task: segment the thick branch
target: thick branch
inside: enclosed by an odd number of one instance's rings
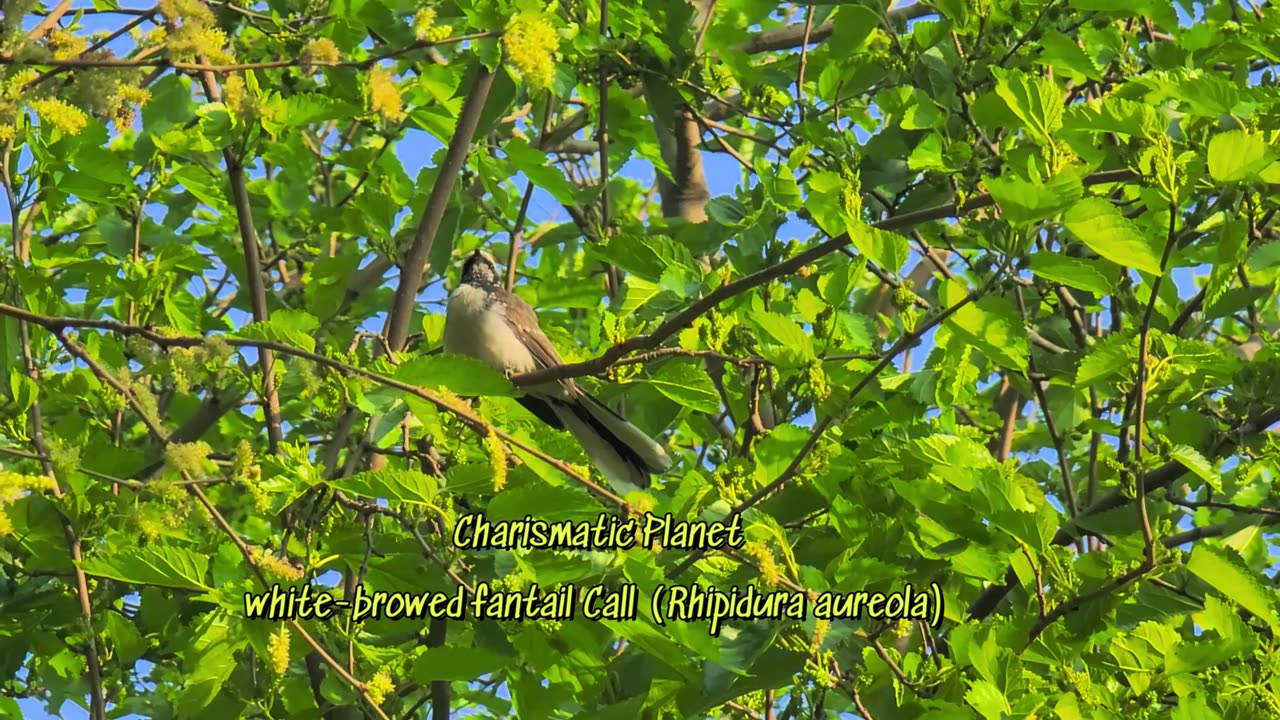
[[[693,323],[696,319],[721,303],[761,285],[793,272],[849,245],[852,239],[846,232],[812,247],[787,260],[722,286],[703,297],[688,308],[667,320],[651,333],[635,336],[608,348],[605,352],[593,359],[515,376],[511,379],[519,386],[534,385],[567,378],[600,373],[628,353],[652,349]],[[935,220],[960,216],[995,204],[991,195],[980,195],[960,205],[953,203],[892,217],[875,223],[871,227],[883,230],[900,230]],[[1130,170],[1115,170],[1096,173],[1084,179],[1085,186],[1131,181],[1138,176]]]
[[[806,23],[796,23],[783,28],[760,32],[738,47],[738,51],[748,54],[756,54],[773,51],[793,49],[802,45],[806,37]],[[921,3],[915,3],[889,10],[884,17],[891,24],[901,21],[907,21],[933,14],[937,11]],[[830,38],[834,29],[834,22],[830,20],[814,27],[808,34],[808,43],[821,43]]]
[[[452,413],[480,433],[486,434],[491,430],[507,444],[520,449],[554,466],[561,472],[585,488],[620,508],[629,512],[633,509],[625,500],[575,471],[567,464],[492,426],[467,408],[447,402],[431,391],[316,353],[307,351],[276,341],[226,337],[218,339],[233,347],[249,347],[301,358],[348,375],[357,375],[423,399],[443,411]],[[147,328],[113,320],[92,320],[64,317],[48,317],[0,302],[0,316],[14,317],[45,328],[55,333],[74,328],[89,328],[131,336],[140,336],[162,348],[205,346],[211,339],[202,337],[163,335]],[[148,428],[153,434],[162,435],[162,431],[153,426]],[[144,415],[144,422],[150,421]]]
[[[412,243],[401,264],[401,274],[384,334],[391,349],[396,352],[402,349],[409,334],[411,320],[427,263],[456,181],[465,162],[484,107],[494,80],[494,73],[480,63],[473,84],[464,102],[442,166],[440,168]]]
[[[246,282],[249,293],[252,313],[255,322],[266,322],[270,319],[263,273],[260,243],[255,229],[242,159],[230,148],[226,148],[223,152],[228,174],[232,202],[235,208],[245,261]],[[259,363],[262,376],[262,389],[269,449],[272,454],[276,453],[283,436],[280,414],[280,405],[274,370],[274,355],[268,350],[259,352]],[[221,102],[221,94],[216,78],[210,73],[203,73],[202,82],[209,99],[214,102]]]

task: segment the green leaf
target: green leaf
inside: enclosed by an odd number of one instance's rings
[[[1045,183],[1031,182],[1009,174],[985,180],[987,187],[1000,207],[1005,219],[1016,225],[1028,225],[1053,216],[1069,207],[1081,197],[1084,188],[1077,173],[1062,173]]]
[[[226,207],[227,203],[226,191],[221,187],[221,181],[213,176],[211,172],[200,165],[186,165],[179,168],[172,173],[172,177],[177,181],[193,196],[201,202],[215,209],[220,209]]]
[[[1219,301],[1236,278],[1238,268],[1244,261],[1248,243],[1248,229],[1244,218],[1235,218],[1222,224],[1215,234],[1217,238],[1215,261],[1205,288],[1204,307],[1210,307]]]
[[[1265,138],[1260,135],[1237,130],[1233,130],[1213,136],[1208,145],[1208,166],[1211,177],[1220,182],[1237,182],[1257,180],[1260,173],[1275,159],[1274,155]]]
[[[438,491],[438,483],[433,477],[419,471],[405,469],[385,468],[380,470],[363,472],[348,477],[331,480],[329,484],[339,489],[362,497],[392,501],[431,504]]]
[[[899,273],[909,257],[910,247],[906,238],[895,233],[878,229],[862,223],[855,223],[850,221],[848,231],[853,245],[860,251],[887,272]]]
[[[791,168],[785,164],[775,165],[762,157],[758,157],[755,162],[755,170],[760,179],[766,195],[779,207],[788,211],[798,209],[803,203],[803,198]]]
[[[717,390],[700,362],[671,361],[662,364],[655,373],[644,381],[679,405],[687,407],[696,412],[715,413],[720,411],[721,401]]]
[[[86,574],[114,579],[126,583],[205,591],[212,589],[205,582],[208,566],[208,557],[176,546],[152,545],[144,547],[122,545],[118,547],[112,546],[107,553],[84,559],[80,564]]]
[[[952,314],[944,323],[966,340],[978,346],[988,358],[1004,367],[1020,371],[1026,370],[1029,348],[1028,335],[1020,313],[1006,300],[997,296],[984,296],[976,301],[966,303]],[[960,303],[968,294],[967,288],[959,281],[953,279],[944,284],[940,294],[944,306],[950,308]]]
[[[301,128],[318,121],[345,120],[354,117],[361,110],[351,103],[319,93],[301,93],[284,98],[282,111],[279,117],[287,126]]]
[[[437,648],[429,648],[413,662],[412,677],[424,686],[436,680],[472,682],[502,669],[510,662],[509,658],[487,649],[476,647],[459,647],[448,646]]]
[[[1031,256],[1031,270],[1036,275],[1069,287],[1086,291],[1098,297],[1104,297],[1112,293],[1120,279],[1120,268],[1105,259],[1079,258],[1062,254],[1039,252]]]
[[[1062,92],[1052,80],[1036,75],[1032,75],[1019,70],[992,66],[991,71],[996,80],[996,92],[1005,101],[1009,108],[1022,122],[1024,127],[1044,143],[1052,142],[1053,134],[1061,127],[1064,107]]]
[[[490,503],[486,514],[489,521],[515,520],[531,516],[548,521],[567,520],[595,520],[604,509],[584,491],[538,484],[521,486],[502,490]]]
[[[444,487],[450,493],[456,495],[464,495],[486,490],[491,490],[493,486],[493,471],[488,463],[460,463],[451,465],[446,469]]]
[[[1161,275],[1160,256],[1149,240],[1106,199],[1091,197],[1081,200],[1067,210],[1062,219],[1062,225],[1074,236],[1099,255],[1120,265],[1133,268],[1154,275]]]
[[[1155,109],[1144,103],[1138,102],[1113,95],[1109,95],[1103,99],[1091,101],[1070,106],[1066,112],[1063,124],[1063,130],[1097,133],[1115,133],[1123,135],[1140,137],[1163,131],[1163,125],[1167,124],[1167,120],[1163,122]]]
[[[713,198],[707,203],[706,211],[711,221],[726,227],[737,227],[747,219],[749,212],[745,205],[733,197],[727,196],[718,196]]]
[[[1223,492],[1222,479],[1212,463],[1199,452],[1193,448],[1185,445],[1178,445],[1170,450],[1170,456],[1212,487],[1218,492]]]
[[[29,378],[24,372],[15,367],[10,370],[9,385],[11,397],[16,404],[18,414],[26,413],[35,403],[39,396],[39,387],[37,383]]]
[[[1127,373],[1131,364],[1136,360],[1137,352],[1134,331],[1130,330],[1109,334],[1091,348],[1077,369],[1075,383],[1078,388],[1096,384],[1122,372]]]
[[[702,271],[688,248],[667,235],[654,235],[646,237],[633,232],[620,232],[609,240],[606,246],[589,248],[588,254],[605,262],[611,263],[650,282],[660,282],[669,271],[675,270],[677,275],[700,279]]]
[[[178,715],[182,717],[193,717],[212,703],[237,666],[235,653],[247,643],[245,636],[231,625],[229,618],[222,611],[208,614],[197,631],[191,647],[183,652],[183,664],[187,671],[183,677],[184,687],[178,702]]]
[[[839,173],[822,170],[815,170],[810,174],[807,184],[808,196],[805,203],[805,207],[819,228],[829,236],[835,237],[845,232],[847,227],[846,216],[842,196],[846,181]]]
[[[465,397],[509,397],[514,395],[514,388],[508,379],[483,362],[467,356],[438,354],[414,357],[398,366],[394,376],[397,380],[428,389],[444,389]]]
[[[764,351],[772,360],[782,362],[789,365],[803,366],[817,358],[811,337],[794,321],[780,314],[759,309],[749,316],[753,324],[760,330],[761,334],[758,339],[763,346],[776,349],[772,351]]]
[[[965,694],[965,699],[985,720],[1001,720],[1013,712],[1006,697],[994,682],[985,679],[971,682],[970,688]]]
[[[147,648],[147,643],[142,637],[134,622],[120,613],[107,611],[104,615],[104,623],[103,634],[121,662],[129,666],[143,655]]]
[[[1212,589],[1241,606],[1265,622],[1274,630],[1280,626],[1280,617],[1275,612],[1275,592],[1264,584],[1257,574],[1248,568],[1238,559],[1229,555],[1230,551],[1199,543],[1194,548],[1186,565],[1187,569],[1209,585]]]
[[[502,147],[503,151],[515,169],[522,173],[538,187],[550,193],[557,202],[564,204],[573,204],[575,200],[574,188],[561,169],[548,165],[547,153],[531,148],[524,138],[513,137]]]
[[[1038,40],[1041,52],[1035,61],[1039,64],[1045,64],[1057,69],[1076,73],[1088,79],[1101,82],[1103,78],[1102,74],[1089,56],[1077,45],[1076,41],[1057,31],[1050,29],[1043,33]]]
[[[1174,87],[1173,94],[1182,101],[1180,108],[1193,114],[1209,118],[1215,118],[1232,113],[1240,102],[1240,91],[1236,85],[1213,74],[1202,74],[1198,76],[1185,78]]]
[[[290,309],[275,312],[268,321],[251,323],[243,327],[235,336],[242,338],[275,341],[311,352],[315,351],[315,339],[313,334],[319,325],[318,320],[313,316],[303,311]]]

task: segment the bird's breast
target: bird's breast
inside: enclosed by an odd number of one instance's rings
[[[501,303],[493,302],[490,294],[479,288],[462,284],[449,295],[444,333],[444,349],[446,353],[464,355],[478,359],[500,372],[515,374],[530,372],[537,368],[532,355],[508,324],[505,315],[505,308]]]

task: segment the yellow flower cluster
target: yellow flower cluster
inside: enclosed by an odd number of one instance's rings
[[[15,73],[0,84],[0,143],[8,142],[16,136],[16,117],[20,107],[19,101],[26,85],[39,74],[33,69],[26,69]]]
[[[201,56],[211,64],[230,64],[234,57],[226,50],[227,38],[225,32],[218,28],[198,26],[192,23],[185,23],[172,33],[167,45],[174,58],[180,61],[191,61]]]
[[[263,486],[261,482],[262,476],[260,465],[255,464],[248,467],[242,478],[244,484],[254,502],[255,508],[261,513],[266,513],[271,509],[272,497]]]
[[[216,18],[210,9],[200,0],[160,0],[157,6],[170,26],[167,46],[173,58],[180,61],[194,60],[201,56],[211,64],[230,64],[234,59],[227,49],[227,35],[216,26]]]
[[[395,691],[395,684],[388,669],[384,667],[377,672],[366,684],[365,688],[371,702],[380,706],[387,696]]]
[[[626,499],[631,508],[631,513],[638,517],[642,517],[645,513],[653,511],[656,507],[656,500],[650,495],[642,491],[638,491],[627,494]]]
[[[380,66],[376,66],[370,69],[367,79],[368,93],[371,111],[380,114],[386,121],[397,122],[405,117],[406,113],[404,109],[403,100],[399,90],[390,71]]]
[[[436,43],[452,35],[453,27],[445,25],[435,26],[436,12],[433,8],[425,7],[417,12],[413,20],[413,29],[418,40],[425,42]]]
[[[140,513],[137,518],[137,525],[145,541],[152,542],[158,540],[161,534],[161,527],[149,517]]]
[[[743,548],[744,554],[756,560],[762,578],[769,586],[775,586],[779,583],[781,576],[776,560],[771,550],[765,542],[756,540],[748,543]]]
[[[167,39],[167,29],[163,26],[157,26],[144,33],[144,32],[136,28],[130,32],[131,36],[137,41],[140,47],[152,47],[162,45]]]
[[[545,16],[525,13],[516,16],[508,23],[503,39],[507,56],[512,64],[526,81],[535,88],[545,88],[550,86],[555,76],[555,66],[559,56],[559,35]]]
[[[82,54],[88,46],[88,40],[62,28],[58,28],[51,32],[47,38],[47,45],[52,52],[54,59],[63,60],[75,58]]]
[[[76,135],[88,125],[88,116],[81,110],[57,98],[41,98],[28,103],[43,123],[47,123],[69,135]]]
[[[506,453],[503,443],[491,426],[484,439],[484,443],[491,469],[493,473],[494,487],[495,492],[501,491],[505,486],[507,478],[507,466]]]
[[[458,396],[445,388],[440,388],[436,392],[440,401],[446,407],[464,412],[470,412],[470,406]]]
[[[250,467],[254,462],[254,456],[252,445],[246,440],[242,439],[238,444],[233,458],[232,473],[233,477],[242,477],[247,473]]]
[[[287,670],[290,660],[290,638],[288,626],[283,624],[276,632],[271,635],[268,643],[269,659],[269,667],[276,676],[283,676]]]
[[[295,582],[303,579],[304,575],[303,570],[295,566],[286,559],[256,546],[250,549],[250,554],[254,562],[266,575],[286,581]]]
[[[314,72],[317,66],[335,63],[339,60],[340,56],[338,49],[334,42],[328,38],[318,38],[311,41],[304,47],[301,57],[303,71],[309,74]]]
[[[165,448],[165,462],[168,469],[176,473],[184,473],[194,476],[202,475],[210,462],[208,457],[212,452],[212,448],[203,440],[190,443],[172,443]]]
[[[841,201],[845,212],[848,217],[854,219],[860,219],[862,214],[862,197],[860,172],[855,168],[848,167],[842,171],[845,182],[841,189]]]
[[[831,621],[827,619],[816,619],[814,629],[809,649],[810,654],[817,654],[819,653],[829,631],[831,626]]]
[[[433,28],[437,13],[433,8],[427,7],[423,7],[415,15],[413,21],[413,28],[415,32],[415,36],[420,40],[425,40]]]
[[[136,109],[145,105],[151,100],[151,94],[148,89],[136,86],[121,84],[117,88],[107,112],[117,130],[123,132],[132,126],[136,118]]]
[[[137,403],[139,412],[154,424],[160,425],[158,413],[158,401],[148,381],[144,378],[135,378],[129,367],[125,366],[116,370],[117,379],[129,392]],[[131,407],[126,398],[118,397],[121,407]],[[114,390],[109,386],[104,386],[104,402],[110,394],[105,391]]]
[[[209,25],[215,24],[216,20],[211,10],[200,0],[159,0],[157,8],[169,23],[188,22],[194,22],[198,24]]]
[[[830,396],[831,390],[828,377],[824,369],[820,363],[813,363],[807,369],[807,383],[812,399],[817,402],[823,402]]]
[[[25,475],[10,471],[0,471],[0,537],[7,536],[13,533],[14,528],[11,520],[5,511],[5,505],[9,504],[22,497],[25,492],[51,490],[54,486],[53,480],[49,477]]]
[[[251,116],[254,106],[251,96],[247,89],[243,76],[239,74],[234,74],[227,78],[222,87],[222,97],[225,105],[234,115],[244,118]]]

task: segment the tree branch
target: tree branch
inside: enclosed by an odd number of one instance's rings
[[[261,248],[254,224],[242,159],[229,147],[223,151],[230,187],[231,201],[235,207],[245,264],[245,280],[250,297],[251,310],[255,322],[266,322],[270,319],[263,273]],[[276,386],[274,355],[268,350],[259,351],[259,363],[262,376],[262,387],[269,451],[275,455],[283,438],[279,398]],[[206,72],[200,76],[207,95],[212,102],[220,102],[222,98],[218,82],[212,73]]]
[[[226,337],[218,337],[220,341],[234,347],[264,349],[304,359],[347,375],[357,375],[423,399],[443,411],[452,413],[482,435],[492,431],[507,444],[524,451],[550,464],[583,487],[627,512],[632,512],[633,508],[622,498],[577,472],[566,463],[489,424],[469,409],[449,403],[431,391],[316,353],[307,351],[276,341]],[[211,338],[163,335],[151,329],[112,320],[89,320],[65,317],[44,316],[10,305],[0,303],[0,315],[27,321],[56,333],[73,328],[89,328],[131,336],[140,336],[162,348],[181,347],[189,348],[205,346]],[[163,431],[144,415],[144,420],[153,434],[163,435]],[[130,392],[126,397],[136,403]]]
[[[798,23],[782,28],[760,32],[737,48],[738,52],[750,55],[773,51],[794,49],[804,43],[806,35],[806,23]],[[884,18],[890,23],[915,19],[936,13],[935,9],[919,2],[887,11]],[[834,30],[834,22],[830,20],[812,27],[808,35],[808,43],[821,43],[830,38]]]
[[[635,351],[652,349],[693,323],[698,317],[727,300],[790,273],[850,244],[851,239],[847,232],[800,252],[789,259],[717,288],[649,333],[632,337],[611,347],[593,359],[513,376],[511,381],[520,386],[529,386],[568,378],[600,373],[625,355]],[[961,204],[952,203],[892,217],[870,225],[881,230],[900,230],[935,220],[959,216],[994,205],[991,195],[981,195]],[[1084,179],[1085,186],[1131,181],[1138,176],[1128,169],[1098,172]]]
[[[460,111],[454,133],[424,209],[420,223],[409,249],[400,265],[401,273],[384,333],[392,350],[397,352],[402,349],[408,336],[413,313],[427,263],[444,215],[448,207],[456,180],[465,162],[484,107],[494,80],[494,73],[482,64],[478,64],[476,77]]]

